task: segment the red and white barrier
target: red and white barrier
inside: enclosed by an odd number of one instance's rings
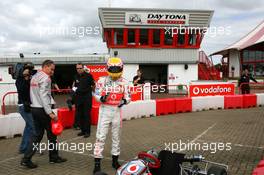
[[[225,97],[224,95],[225,109],[230,109],[243,108],[243,95],[226,95]]]
[[[169,98],[165,99],[156,99],[156,115],[158,116],[162,115],[175,114],[176,112],[175,98]]]
[[[207,106],[208,101],[207,103],[208,98],[206,97],[192,97],[192,110],[193,112],[205,110],[209,110],[209,108]]]
[[[192,111],[198,111],[214,109],[223,109],[224,107],[224,96],[207,96],[203,97],[192,97]]]
[[[64,128],[71,128],[73,126],[75,117],[75,111],[74,107],[72,111],[71,111],[67,108],[59,108],[57,111],[58,120],[61,121],[62,124]]]
[[[131,119],[136,117],[136,114],[138,109],[134,107],[137,106],[134,104],[138,102],[133,102],[133,101],[128,104],[130,105],[124,105],[121,109],[121,116],[123,120],[131,120]]]
[[[209,109],[224,109],[224,96],[208,96],[208,105]]]
[[[256,107],[257,105],[257,96],[254,94],[247,94],[243,95],[243,108],[245,108]]]
[[[15,84],[16,83],[10,83],[4,84],[6,83],[1,83],[0,86],[1,84],[0,93],[0,104],[3,104],[3,98],[7,93],[12,91],[16,93],[10,93],[7,97],[6,95],[6,99],[4,101],[6,106],[7,105],[17,105],[18,101],[18,96],[16,92],[17,90]],[[0,108],[0,112],[2,113],[2,108]]]
[[[24,120],[23,119],[19,113],[11,113],[7,115],[1,115],[0,118],[0,137],[12,138],[16,135],[22,135],[24,130],[25,124]]]
[[[264,93],[261,94],[235,95],[217,96],[195,97],[190,98],[186,97],[182,98],[170,98],[166,99],[146,100],[133,101],[129,104],[122,107],[121,113],[123,120],[128,120],[146,117],[173,114],[184,112],[197,111],[213,109],[223,109],[245,108],[259,106],[264,106]],[[22,134],[25,126],[25,122],[19,113],[12,113],[7,115],[0,115],[0,137],[5,137],[7,138],[14,137],[14,135]],[[72,127],[74,120],[74,108],[71,112],[66,108],[54,109],[54,112],[58,114],[58,118],[63,122],[64,127]],[[99,106],[93,106],[91,113],[91,124],[96,125],[98,120]]]
[[[155,116],[156,114],[156,104],[155,100],[145,100],[143,101],[138,101],[130,102],[129,104],[122,107],[122,116],[123,120],[128,120],[145,117]]]
[[[11,121],[10,125],[11,129],[10,127],[11,138],[12,137],[16,135],[22,135],[25,127],[25,122],[21,115],[18,113],[11,113],[7,115],[10,117],[10,123]]]
[[[143,101],[139,101],[136,103],[138,108],[137,107],[138,111],[138,116],[139,118],[146,117],[156,116],[156,104],[155,100],[147,100]]]
[[[9,117],[6,115],[0,115],[0,137],[10,137],[10,134],[11,136],[9,129],[10,131],[10,123],[11,125],[10,121],[10,117]]]
[[[256,94],[257,96],[257,106],[264,106],[264,93],[260,93]]]
[[[192,111],[192,98],[176,98],[175,101],[175,113],[179,113],[190,112]]]

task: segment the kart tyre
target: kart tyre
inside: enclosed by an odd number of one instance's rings
[[[211,166],[208,170],[207,175],[227,175],[227,172],[225,168],[217,166]]]

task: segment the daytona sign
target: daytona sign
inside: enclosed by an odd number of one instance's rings
[[[189,25],[189,14],[175,13],[162,13],[156,12],[158,13],[152,12],[148,12],[150,13],[144,12],[146,13],[134,12],[126,12],[125,17],[125,24],[128,25],[154,25],[152,24],[159,25]]]
[[[190,85],[189,90],[190,97],[201,96],[207,96],[224,95],[234,95],[235,93],[235,85],[230,83],[226,84],[210,84],[194,85]]]

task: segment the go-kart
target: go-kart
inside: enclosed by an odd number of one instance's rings
[[[163,150],[158,153],[158,152],[153,149],[147,152],[140,152],[137,157],[124,164],[117,170],[116,175],[227,175],[227,171],[228,167],[227,165],[217,163],[205,160],[203,156],[194,156],[188,157],[182,153],[173,153],[169,151]],[[203,169],[196,163],[199,162],[203,164]]]

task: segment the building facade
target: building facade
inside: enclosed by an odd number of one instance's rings
[[[257,77],[264,77],[264,21],[263,21],[246,35],[242,38],[228,47],[212,54],[210,55],[222,55],[223,75],[223,76],[227,78],[234,77],[232,78],[239,77],[241,74],[242,70],[247,68],[251,73],[252,74]]]
[[[191,81],[198,80],[198,51],[206,30],[210,23],[214,11],[200,10],[180,10],[158,9],[114,8],[99,8],[99,16],[103,31],[102,37],[109,50],[110,56],[117,56],[122,58],[127,68],[135,74],[137,69],[142,69],[145,78],[156,84],[187,84]]]

